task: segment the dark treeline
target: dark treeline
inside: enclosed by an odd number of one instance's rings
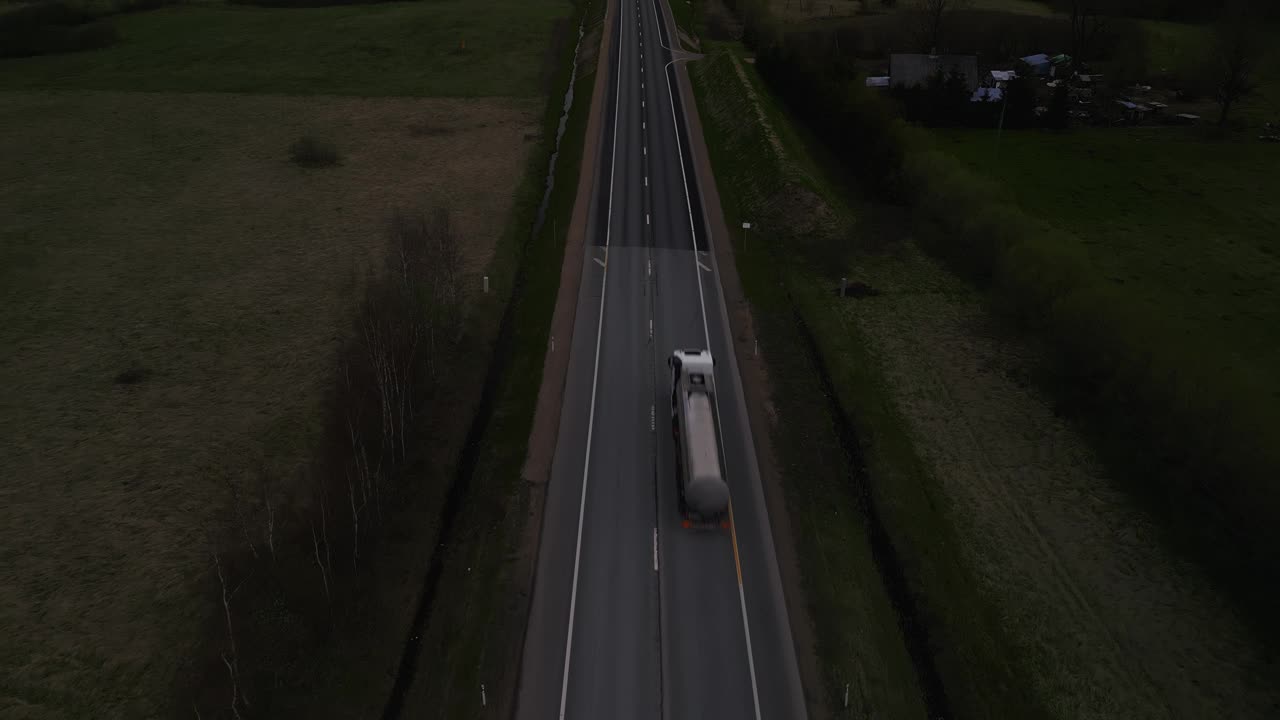
[[[0,13],[0,57],[26,57],[98,49],[114,44],[119,36],[111,20],[112,16],[145,11],[175,4],[181,0],[118,0],[114,2],[89,5],[58,0],[36,0]]]
[[[803,117],[838,159],[856,172],[868,186],[891,192],[903,159],[903,139],[899,136],[902,129],[887,105],[875,101],[847,58],[834,54],[820,43],[794,42],[795,37],[777,34],[757,50],[756,67],[777,94]]]
[[[1222,0],[1093,0],[1089,4],[1095,5],[1103,12],[1111,16],[1191,22],[1202,22],[1214,20],[1219,17],[1226,2]],[[1264,16],[1273,19],[1280,19],[1280,4],[1269,0],[1252,0]],[[1081,0],[1046,0],[1046,4],[1060,12],[1069,13],[1074,2]]]

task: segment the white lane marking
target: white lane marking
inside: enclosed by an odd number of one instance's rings
[[[649,225],[650,223],[650,217],[649,213],[646,213],[646,225]]]
[[[583,470],[583,477],[575,549],[570,608],[562,674],[562,688],[559,712],[559,720],[565,720],[570,668],[582,543],[582,535],[588,486],[591,448],[598,381],[598,376],[608,273],[605,265],[598,316],[597,335],[594,360],[591,398]],[[622,24],[619,20],[618,47],[619,58],[615,81],[615,121],[612,147],[610,185],[606,227],[605,249],[606,259],[610,242],[614,181],[616,170],[617,129],[619,113],[621,86],[620,82],[621,70]]]
[[[659,568],[658,559],[658,531],[656,527],[653,530],[653,567],[655,572],[657,572]]]
[[[653,339],[653,320],[649,318],[648,328],[649,326],[649,340],[652,341]],[[651,419],[652,417],[652,409],[651,411]]]
[[[701,269],[707,272],[711,272],[711,268],[705,265],[700,261],[698,261],[697,264]]]
[[[642,98],[642,108],[646,107],[645,106],[645,102]]]
[[[683,161],[683,152],[679,134],[678,122],[674,110],[674,98],[671,86],[670,69],[676,60],[672,59],[664,66],[664,76],[667,86],[673,126],[677,142],[677,147],[685,193],[692,242],[696,251],[696,229],[692,217],[691,198],[688,187],[687,173]],[[740,570],[738,578],[740,601],[752,691],[755,719],[761,720],[761,714],[756,673],[743,585]],[[708,351],[711,345],[707,320],[703,285],[700,273],[694,272],[697,276],[701,312],[703,319],[705,341]],[[659,23],[659,42],[662,43],[662,29],[665,24],[665,17],[659,13],[655,0],[650,0]],[[717,423],[717,433],[722,454],[724,446],[722,430]],[[714,399],[717,417],[721,417],[717,393]],[[698,265],[697,253],[695,252],[693,258]],[[732,499],[730,499],[730,512],[732,512]]]
[[[649,184],[647,175],[644,179],[645,187],[648,187]]]
[[[642,151],[645,156],[647,156],[647,146],[643,146]]]
[[[604,260],[598,257],[594,258],[594,260],[597,264],[599,264],[602,268],[606,267],[606,264]]]
[[[656,427],[656,419],[655,406],[651,404],[650,421],[650,426],[651,432],[655,431]]]
[[[647,122],[642,120],[642,130],[647,130]]]
[[[652,275],[652,270],[651,259],[647,259],[647,275],[651,277]]]

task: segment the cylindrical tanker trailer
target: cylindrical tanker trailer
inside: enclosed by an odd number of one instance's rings
[[[704,522],[713,522],[722,518],[728,510],[729,492],[722,469],[714,386],[714,364],[711,354],[705,350],[675,350],[667,361],[672,371],[671,411],[679,477],[681,509],[688,519]]]

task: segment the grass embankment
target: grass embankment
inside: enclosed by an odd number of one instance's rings
[[[691,66],[691,73],[727,221],[734,228],[749,220],[757,229],[737,238],[735,258],[768,368],[772,401],[778,415],[772,434],[783,464],[787,502],[793,521],[806,594],[815,623],[820,661],[824,669],[828,707],[843,709],[844,689],[850,685],[848,716],[925,717],[924,695],[890,594],[885,592],[878,564],[892,559],[876,556],[867,475],[879,472],[882,457],[901,448],[897,423],[877,423],[879,433],[858,456],[841,439],[844,418],[834,417],[819,360],[811,346],[818,317],[809,298],[831,284],[821,271],[823,253],[805,239],[841,231],[841,219],[827,213],[823,188],[779,158],[779,143],[788,142],[786,126],[774,123],[772,133],[758,120],[757,109],[732,63],[727,45],[708,46],[708,58]],[[866,353],[849,355],[851,367],[865,369]],[[958,584],[954,608],[963,609],[966,583]],[[943,563],[941,576],[948,577],[960,566]],[[920,627],[908,627],[905,634],[919,639]],[[874,384],[860,383],[862,392],[875,392]],[[889,409],[878,401],[872,407]]]
[[[6,636],[0,715],[154,717],[190,712],[193,697],[205,718],[230,713],[231,692],[220,654],[230,652],[210,551],[221,548],[229,585],[244,698],[256,712],[281,715],[370,716],[385,703],[452,473],[482,382],[487,357],[532,215],[531,201],[511,198],[522,174],[542,175],[547,137],[539,128],[554,20],[570,12],[568,2],[513,3],[511,13],[477,13],[461,3],[417,3],[317,10],[269,10],[245,7],[181,7],[118,18],[128,46],[69,56],[0,61],[0,180],[0,291],[5,296],[2,375],[10,390],[0,407],[3,476],[21,479],[11,488],[1,546],[13,572],[3,586]],[[415,451],[394,477],[396,503],[361,505],[359,556],[352,552],[348,490],[320,499],[307,469],[326,464],[319,442],[331,422],[337,352],[349,342],[364,287],[363,268],[382,265],[390,210],[448,208],[461,251],[466,328],[454,354],[436,356],[439,380],[411,434]],[[519,37],[520,43],[467,45],[468,71],[424,60],[420,39],[401,27],[434,27],[443,11],[475,37]],[[336,148],[338,164],[309,170],[290,162],[289,147],[306,134]],[[466,99],[339,97],[331,95],[447,92],[461,76],[469,93],[508,96]],[[302,19],[301,47],[281,43],[280,29]],[[368,63],[364,41],[389,38],[378,63]],[[307,518],[319,535],[325,573],[316,567]],[[276,552],[267,551],[267,501],[274,510]],[[227,90],[306,93],[311,97],[208,93]],[[487,265],[496,291],[482,296],[478,276]],[[68,62],[98,67],[73,80]],[[121,50],[147,56],[147,62],[122,62]],[[334,600],[326,611],[326,578]]]
[[[522,249],[522,266],[505,276],[516,283],[494,354],[501,364],[493,381],[490,415],[476,440],[474,463],[451,536],[443,540],[447,548],[437,594],[440,599],[426,628],[418,654],[416,679],[404,703],[411,718],[430,714],[451,718],[478,717],[514,702],[522,638],[528,618],[526,589],[517,586],[514,574],[526,523],[539,521],[529,513],[530,485],[521,474],[535,408],[551,320],[559,284],[566,235],[574,205],[607,2],[595,0],[580,6],[585,28],[579,53],[572,106],[566,121],[543,225]],[[555,129],[563,109],[561,91],[568,87],[577,34],[570,32],[562,49],[555,93],[547,106],[546,128]],[[529,177],[525,208],[531,211],[542,198],[542,177]],[[519,230],[528,238],[533,215]],[[481,684],[486,688],[488,711],[481,704]]]

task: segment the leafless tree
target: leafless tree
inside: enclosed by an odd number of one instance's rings
[[[1086,59],[1092,57],[1097,39],[1106,25],[1106,20],[1102,13],[1103,0],[1070,0],[1070,12],[1072,51],[1072,64],[1075,69],[1081,68]]]
[[[447,209],[437,208],[434,213],[430,229],[433,254],[431,266],[434,270],[434,283],[439,289],[437,301],[443,308],[450,323],[456,322],[456,316],[461,304],[461,247],[451,221],[451,215]]]
[[[243,581],[233,589],[229,590],[218,551],[211,553],[220,585],[222,602],[228,635],[229,653],[223,653],[221,657],[228,670],[232,690],[231,709],[233,716],[237,719],[241,718],[239,710],[240,705],[249,706],[248,699],[240,697],[239,688],[238,655],[232,618],[231,601],[242,585]]]
[[[367,498],[364,494],[363,484],[359,479],[359,467],[357,463],[357,467],[347,473],[348,491],[353,526],[352,557],[352,566],[353,570],[357,567],[359,552],[360,522],[359,523],[360,514],[367,505]],[[357,505],[355,488],[357,484],[361,484],[361,502]]]
[[[251,539],[245,506],[245,501],[238,484],[229,471],[224,477],[224,481],[232,498],[233,508],[243,537],[255,559],[258,557],[255,545]]]
[[[276,558],[276,554],[274,544],[274,507],[269,497],[264,497],[265,508],[266,512],[266,538],[269,549],[272,556],[273,563]]]
[[[276,553],[274,543],[274,533],[275,523],[274,506],[271,495],[271,475],[264,463],[259,472],[259,486],[265,513],[265,540],[271,554],[272,562],[276,561]]]
[[[915,19],[924,49],[931,53],[937,53],[942,44],[946,23],[955,12],[967,8],[972,4],[972,0],[915,0],[910,10]]]
[[[1260,27],[1259,2],[1248,0],[1235,0],[1228,5],[1215,28],[1213,47],[1212,68],[1215,79],[1215,98],[1220,107],[1219,126],[1225,126],[1231,109],[1239,101],[1253,92],[1256,86],[1254,76],[1260,59],[1266,47]]]
[[[327,497],[328,491],[322,479],[318,484],[320,488],[320,514],[322,538],[325,552],[325,563],[330,575],[332,575],[332,564],[330,552],[331,545],[327,533]]]
[[[315,561],[320,572],[327,602],[331,603],[331,596],[328,575],[328,571],[324,562],[321,557],[318,540],[315,529],[315,524],[313,519],[310,526],[311,534],[313,541],[313,545]]]
[[[359,424],[359,408],[357,403],[352,403],[348,408],[347,426],[353,466],[360,487],[362,506],[366,505],[372,497],[375,515],[380,518],[380,465],[376,468],[371,467],[366,446],[357,428]],[[343,366],[347,392],[351,395],[350,365],[344,361]]]

